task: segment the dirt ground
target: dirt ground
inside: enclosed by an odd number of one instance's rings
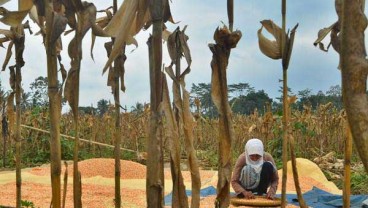
[[[79,167],[82,177],[82,203],[84,208],[105,208],[114,207],[114,159],[91,159],[79,162]],[[135,208],[136,207],[146,207],[146,197],[145,188],[146,168],[144,165],[130,161],[121,160],[121,189],[122,203],[123,207]],[[50,167],[49,169],[49,165],[22,170],[22,200],[26,200],[34,203],[35,207],[45,208],[50,206],[51,198]],[[4,171],[0,173],[0,205],[7,206],[15,206],[16,191],[15,176],[15,171]],[[303,192],[311,190],[313,186],[335,193],[339,190],[326,182],[315,176],[316,174],[307,169],[305,174],[299,171],[301,187]],[[201,170],[201,174],[202,188],[210,186],[216,187],[217,183],[217,172],[209,170]],[[72,188],[72,177],[73,169],[71,164],[68,168],[68,182],[65,208],[73,207]],[[170,170],[165,168],[165,194],[170,194],[172,186]],[[210,196],[201,199],[201,207],[212,208],[215,200],[215,196]],[[292,178],[292,174],[288,172],[287,189],[289,193],[295,193],[294,182]],[[190,173],[187,171],[182,171],[186,188],[190,189],[191,185],[190,180]],[[280,174],[280,183],[278,192],[280,193],[281,181],[281,171]],[[65,170],[63,166],[62,177],[63,180]],[[291,205],[287,207],[296,207]],[[298,168],[303,170],[306,168]]]

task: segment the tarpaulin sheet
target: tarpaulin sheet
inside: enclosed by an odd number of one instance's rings
[[[313,189],[303,194],[303,197],[309,207],[322,208],[334,208],[343,206],[343,200],[342,195],[338,195],[332,194],[321,189],[313,187]],[[350,201],[351,207],[355,207],[359,208],[368,206],[364,201],[368,201],[368,195],[350,195]],[[216,195],[216,189],[212,186],[210,186],[200,190],[200,197],[204,197],[212,195]],[[298,200],[296,194],[287,194],[286,196],[288,204],[291,204],[299,206]],[[169,194],[164,197],[166,207],[167,206],[172,204],[172,192]],[[192,192],[189,190],[186,191],[187,196],[191,196]],[[277,197],[282,197],[278,193]],[[230,193],[233,194],[235,193]]]
[[[204,197],[212,195],[216,195],[216,188],[212,187],[214,186],[211,186],[204,188],[200,190],[200,197]],[[165,196],[164,200],[165,202],[165,206],[173,204],[172,203],[172,192],[170,193],[169,194]],[[192,191],[190,190],[186,190],[186,194],[187,196],[191,196],[192,195]]]
[[[314,187],[313,188],[313,189],[303,194],[303,197],[305,201],[309,207],[322,208],[330,208],[343,207],[343,199],[342,195],[338,195],[332,194],[321,189]],[[360,208],[364,206],[363,201],[368,199],[368,195],[351,195],[350,197],[350,201],[351,207],[353,207]],[[299,205],[298,201],[297,196],[296,194],[287,194],[286,197],[289,204],[297,205],[298,206]],[[281,197],[281,195],[277,195],[277,197]]]

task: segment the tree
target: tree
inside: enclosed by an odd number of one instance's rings
[[[193,95],[195,97],[199,99],[201,104],[201,113],[206,117],[215,118],[213,117],[218,117],[218,114],[211,97],[211,84],[199,83],[198,85],[192,84],[191,92]]]
[[[256,108],[260,114],[264,114],[265,112],[264,106],[265,107],[267,102],[272,104],[272,99],[268,96],[269,95],[263,91],[265,90],[260,90],[260,91],[248,93],[246,96],[242,95],[238,97],[233,98],[230,102],[230,104],[232,107],[232,111],[235,113],[249,115],[253,113]]]
[[[142,103],[138,102],[136,102],[135,106],[131,106],[131,110],[132,108],[131,112],[136,115],[139,115],[143,113],[144,111],[144,105]]]
[[[79,108],[78,106],[79,113],[82,114],[95,115],[98,110],[92,106],[80,106]]]
[[[235,97],[236,95],[237,97],[243,95],[248,94],[252,92],[255,92],[254,87],[252,87],[247,83],[239,83],[237,84],[232,84],[228,86],[229,90],[228,88],[229,93],[235,93]]]
[[[98,101],[97,104],[97,111],[100,116],[104,115],[108,110],[110,102],[104,99],[102,99]]]
[[[48,94],[47,95],[48,89],[48,79],[47,77],[39,76],[39,77],[35,79],[35,81],[30,84],[30,88],[31,90],[30,94],[31,98],[31,103],[33,107],[47,107],[49,103]]]

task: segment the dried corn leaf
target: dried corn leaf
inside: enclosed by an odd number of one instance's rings
[[[0,29],[0,34],[5,36],[6,37],[10,39],[14,39],[15,37],[15,35],[13,31],[9,30]]]
[[[172,207],[188,207],[187,197],[183,180],[182,174],[180,170],[180,149],[179,132],[176,120],[173,111],[171,107],[171,103],[169,95],[169,92],[165,75],[163,73],[163,100],[161,106],[167,121],[166,124],[166,132],[168,148],[170,152],[170,158],[171,170],[173,185],[173,200]]]
[[[183,121],[185,140],[186,151],[188,155],[188,162],[192,180],[192,198],[191,207],[199,207],[200,201],[200,194],[201,182],[198,161],[194,147],[194,141],[193,143],[194,137],[193,133],[194,125],[194,120],[192,114],[190,110],[190,101],[189,103],[190,96],[189,92],[185,88],[185,82],[182,78],[181,83],[181,89],[183,93],[183,102],[182,106]]]
[[[129,31],[132,25],[132,23],[135,17],[136,12],[138,8],[138,1],[134,0],[125,0],[124,2],[112,19],[109,24],[105,29],[105,32],[114,37],[116,37],[112,50],[107,62],[104,67],[103,69],[103,73],[105,73],[107,69],[112,63],[119,54],[121,53],[123,44],[125,43],[129,36]],[[119,34],[118,36],[116,35]]]
[[[110,65],[108,73],[107,86],[109,86],[113,89],[115,89],[114,72],[114,68],[111,66]],[[108,57],[110,56],[113,44],[113,42],[111,41],[107,42],[104,45]]]
[[[38,16],[42,16],[45,17],[46,12],[46,8],[44,2],[44,0],[34,0],[33,2],[37,9],[37,12]]]
[[[168,20],[169,21],[174,24],[176,24],[172,17],[170,7],[169,2],[168,0],[164,0],[164,7],[163,14],[162,19],[163,17],[163,21],[165,24]],[[149,28],[152,24],[152,18],[149,18],[145,24],[144,27],[145,30]]]
[[[147,21],[151,19],[148,7],[149,5],[147,0],[139,0],[137,14],[135,21],[135,24],[132,29],[134,33],[135,34],[139,32]]]
[[[330,26],[331,27],[321,29],[318,33],[318,37],[316,41],[312,44],[316,45],[314,46],[318,45],[320,49],[326,52],[327,52],[329,47],[331,43],[329,43],[327,48],[325,49],[323,42],[322,42],[324,39],[333,29],[338,23],[339,22],[335,22],[335,23]]]
[[[340,42],[339,33],[340,31],[339,24],[336,24],[332,31],[331,32],[331,43],[330,43],[333,47],[336,52],[340,53]]]
[[[65,30],[67,23],[68,19],[62,15],[61,15],[57,13],[54,14],[53,25],[53,32],[52,30],[51,35],[50,44],[55,45],[56,41],[60,38],[60,36]]]
[[[29,11],[30,10],[18,11],[9,11],[4,8],[1,8],[0,11],[1,15],[3,16],[0,20],[3,23],[10,26],[15,27],[22,23],[23,19],[25,18]]]
[[[85,35],[90,28],[95,24],[96,13],[97,11],[94,5],[95,4],[83,2],[83,8],[73,8],[77,11],[78,18],[77,27],[76,31],[75,36],[69,44],[68,51],[69,55],[71,59],[71,68],[69,71],[68,76],[66,80],[64,92],[65,97],[68,101],[73,112],[74,118],[77,119],[78,117],[79,93],[80,68],[80,64],[82,57],[82,40]]]
[[[181,76],[184,76],[189,73],[191,69],[190,68],[192,62],[191,55],[189,47],[187,43],[188,38],[189,39],[187,35],[185,35],[185,31],[187,27],[186,25],[183,30],[179,34],[179,38],[180,42],[181,50],[183,53],[185,58],[188,65],[186,69],[184,71]]]
[[[75,119],[77,117],[78,113],[79,93],[79,83],[80,71],[76,61],[72,62],[72,66],[68,73],[68,74],[65,85],[64,92],[64,96],[69,103],[70,106],[72,110]]]
[[[106,9],[101,11],[96,11],[99,12],[105,12],[106,14],[106,16],[102,17],[96,19],[96,23],[98,27],[102,28],[102,29],[106,27],[112,18],[113,16],[110,10],[111,7],[110,7]],[[90,53],[92,60],[94,60],[93,51],[94,46],[96,37],[97,36],[93,33],[91,33],[92,38],[91,45]],[[106,34],[105,32],[104,34]]]
[[[169,35],[167,41],[167,47],[170,58],[172,62],[172,63],[176,63],[177,55],[178,54],[177,50],[179,50],[176,46],[177,41],[178,37],[179,29],[178,27],[174,32]]]
[[[8,46],[8,47],[5,60],[4,61],[2,68],[2,71],[5,71],[6,68],[12,55],[12,48],[14,44],[12,41],[11,41]]]
[[[18,3],[19,11],[30,10],[33,6],[33,0],[20,0],[22,1],[18,1]]]
[[[95,25],[95,20],[97,11],[95,5],[91,3],[85,3],[84,1],[83,5],[85,6],[84,9],[79,12],[78,11],[78,16],[77,31],[75,36],[71,41],[68,48],[68,52],[69,56],[74,58],[78,55],[80,55],[80,60],[82,57],[81,50],[82,50],[81,46],[83,37],[84,37],[87,32],[92,26],[93,25]],[[81,54],[76,54],[79,53]]]
[[[15,68],[14,66],[10,66],[9,69],[10,74],[9,81],[10,86],[13,91],[17,90],[16,89],[16,79]]]
[[[71,28],[75,30],[77,26],[76,16],[76,12],[81,11],[86,7],[87,2],[83,2],[82,4],[81,0],[63,0],[63,4],[65,8],[65,16],[68,20],[68,24],[70,27]]]
[[[29,16],[33,21],[34,22],[38,25],[40,26],[39,20],[38,18],[37,7],[34,5],[33,5],[29,12]]]
[[[298,26],[298,24],[291,30],[290,35],[290,37],[287,36],[286,39],[285,53],[285,57],[283,57],[282,64],[283,64],[283,68],[287,69],[289,64],[292,52],[294,39],[295,37],[295,33]]]
[[[3,43],[8,41],[11,40],[7,37],[4,37],[0,38],[0,47],[1,47],[5,48],[3,44]]]
[[[134,7],[138,7],[138,1],[134,0],[125,0],[122,4],[118,10],[112,18],[108,25],[104,28],[105,32],[111,36],[112,37],[117,37],[119,34],[121,26],[122,28],[123,23],[125,24],[129,23],[126,21],[124,22],[122,21],[125,16],[125,19],[128,15],[131,16],[135,16],[135,11],[133,11]],[[131,28],[126,26],[125,27],[127,30]],[[133,19],[134,18],[130,18],[131,22]]]
[[[10,1],[11,0],[0,0],[0,6]]]
[[[173,70],[173,61],[172,64],[167,67],[165,67],[165,70],[166,72],[169,76],[174,82],[177,82],[177,80]]]
[[[19,36],[16,37],[13,41],[13,42],[15,46],[16,52],[15,57],[16,61],[16,65],[19,67],[23,67],[25,63],[23,58],[23,54],[25,46],[25,42],[24,29],[22,25],[21,25],[16,28],[16,32]]]
[[[172,33],[166,29],[162,31],[162,39],[167,42],[169,37]]]

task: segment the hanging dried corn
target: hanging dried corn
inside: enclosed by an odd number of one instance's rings
[[[179,127],[179,136],[180,134],[180,129],[183,128],[185,140],[185,145],[186,151],[188,155],[188,162],[192,180],[192,196],[191,207],[199,207],[201,182],[200,177],[198,161],[196,155],[193,142],[194,138],[193,131],[194,126],[192,112],[191,114],[189,103],[189,94],[185,88],[185,77],[190,71],[192,61],[190,51],[187,42],[188,38],[185,34],[186,26],[182,31],[178,28],[170,35],[168,36],[167,43],[169,54],[172,62],[171,62],[170,66],[165,68],[166,71],[173,81],[174,110],[176,115],[176,122]],[[180,62],[183,54],[187,63],[187,68],[181,74]],[[174,63],[176,67],[175,74],[173,68],[173,67]]]
[[[181,157],[180,149],[179,130],[177,121],[176,121],[174,113],[171,107],[171,103],[166,78],[164,74],[162,74],[163,78],[163,95],[162,110],[165,116],[166,120],[165,125],[166,123],[165,134],[167,143],[170,154],[170,158],[171,174],[173,183],[172,194],[172,207],[184,207],[182,208],[188,207],[188,202],[187,196],[185,190],[184,182],[180,167],[180,155]]]
[[[231,144],[234,136],[232,118],[232,113],[228,101],[227,77],[226,72],[230,55],[231,49],[235,48],[242,35],[240,31],[230,32],[226,26],[216,29],[214,36],[215,44],[209,44],[209,47],[213,55],[211,63],[212,72],[211,87],[212,87],[211,92],[212,99],[219,113],[219,139],[218,137],[219,145],[219,160],[218,179],[217,188],[216,207],[228,207],[230,202],[230,183],[232,167],[231,166]]]

